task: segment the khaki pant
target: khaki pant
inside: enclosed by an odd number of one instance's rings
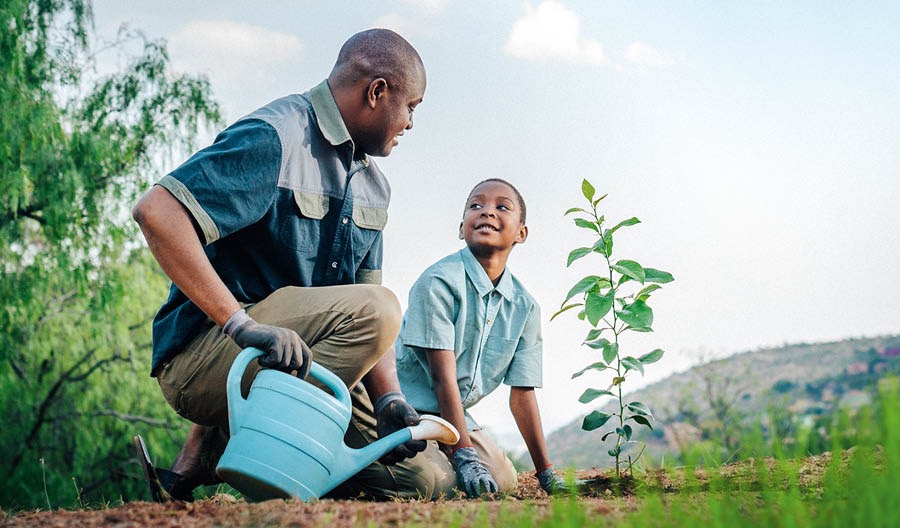
[[[288,287],[278,290],[259,303],[246,307],[248,314],[260,323],[294,329],[310,347],[314,360],[335,373],[351,390],[353,414],[345,439],[349,447],[363,447],[377,438],[372,404],[360,380],[392,345],[399,332],[401,315],[398,301],[392,292],[384,287],[371,285],[341,286],[310,288]],[[214,325],[164,366],[157,379],[168,403],[182,416],[194,423],[213,428],[205,434],[222,437],[221,450],[228,433],[226,378],[232,363],[242,349]],[[446,456],[432,440],[425,452],[391,467],[375,462],[333,492],[334,496],[354,496],[362,494],[375,498],[434,498],[452,494],[456,481],[455,473]],[[484,433],[477,431],[472,434],[473,443],[503,492],[516,488],[516,473],[511,463],[496,444]],[[242,393],[246,397],[253,379],[261,367],[253,360],[242,377]],[[222,452],[205,454],[205,465],[213,470]]]

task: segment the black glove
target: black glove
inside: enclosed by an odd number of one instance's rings
[[[406,401],[401,392],[389,392],[378,398],[374,406],[375,413],[377,420],[376,430],[379,438],[383,438],[396,431],[419,423],[419,414]],[[379,461],[387,465],[393,465],[407,458],[412,458],[418,453],[425,450],[428,443],[424,440],[410,440],[382,456]]]
[[[490,472],[480,460],[474,447],[462,447],[453,452],[452,456],[452,460],[455,467],[460,487],[464,490],[468,497],[473,498],[480,496],[483,493],[497,493],[498,487]]]
[[[223,328],[224,333],[232,338],[241,348],[254,347],[262,350],[265,354],[259,358],[259,364],[264,367],[277,369],[286,372],[297,371],[297,377],[305,379],[310,369],[312,358],[311,350],[295,331],[291,329],[260,324],[255,321],[242,309],[233,314],[226,323]]]
[[[536,473],[536,476],[542,489],[549,495],[560,493],[567,493],[570,491],[568,486],[563,479],[554,472],[551,466],[550,466]]]

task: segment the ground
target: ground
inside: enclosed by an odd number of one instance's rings
[[[190,504],[174,503],[159,504],[140,501],[104,509],[21,512],[15,514],[0,512],[0,525],[14,527],[53,527],[76,528],[91,526],[203,527],[226,526],[276,526],[340,528],[360,526],[399,526],[496,525],[496,517],[529,508],[535,521],[551,514],[550,502],[531,473],[520,473],[517,492],[500,500],[465,500],[372,502],[366,501],[338,501],[326,500],[310,503],[276,500],[253,504],[224,494]],[[577,471],[575,477],[587,482],[579,499],[587,516],[624,516],[638,506],[629,489],[622,498],[610,489],[609,473],[597,470]],[[707,479],[706,471],[700,470],[687,480],[683,470],[646,470],[639,485],[665,494],[693,485],[702,490]],[[733,482],[746,482],[751,486],[762,468],[772,469],[775,464],[772,459],[749,460],[737,464],[721,467],[721,475]],[[794,469],[802,488],[816,487],[829,464],[829,453],[802,460]]]

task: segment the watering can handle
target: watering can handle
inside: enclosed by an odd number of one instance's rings
[[[264,354],[262,350],[252,347],[248,347],[239,354],[234,361],[229,371],[226,384],[229,420],[229,427],[232,432],[239,430],[239,425],[235,423],[238,418],[241,405],[246,401],[241,394],[241,383],[243,375],[250,362]],[[347,409],[351,408],[351,401],[348,389],[341,379],[326,368],[313,361],[310,370],[310,375],[329,388],[339,402]]]

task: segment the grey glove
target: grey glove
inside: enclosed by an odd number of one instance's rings
[[[259,364],[264,367],[272,368],[288,372],[297,370],[297,377],[305,379],[311,366],[312,354],[309,348],[296,332],[290,329],[266,325],[258,323],[249,316],[245,310],[241,309],[233,314],[226,323],[223,328],[224,333],[233,339],[241,348],[254,347],[262,350],[265,354],[259,358]]]
[[[384,394],[375,402],[374,409],[377,420],[376,430],[380,439],[396,431],[419,423],[419,414],[406,401],[401,392],[389,392]],[[425,450],[428,443],[424,440],[411,440],[398,446],[381,457],[380,462],[387,465],[393,465],[407,458],[412,458],[418,453]]]
[[[548,467],[536,473],[536,476],[542,489],[549,495],[560,493],[567,493],[570,491],[569,487],[563,479],[555,473],[551,466]]]
[[[455,467],[460,487],[464,490],[468,497],[473,498],[477,497],[484,493],[497,493],[498,487],[490,472],[480,460],[474,447],[463,447],[457,449],[452,455],[452,460]]]

